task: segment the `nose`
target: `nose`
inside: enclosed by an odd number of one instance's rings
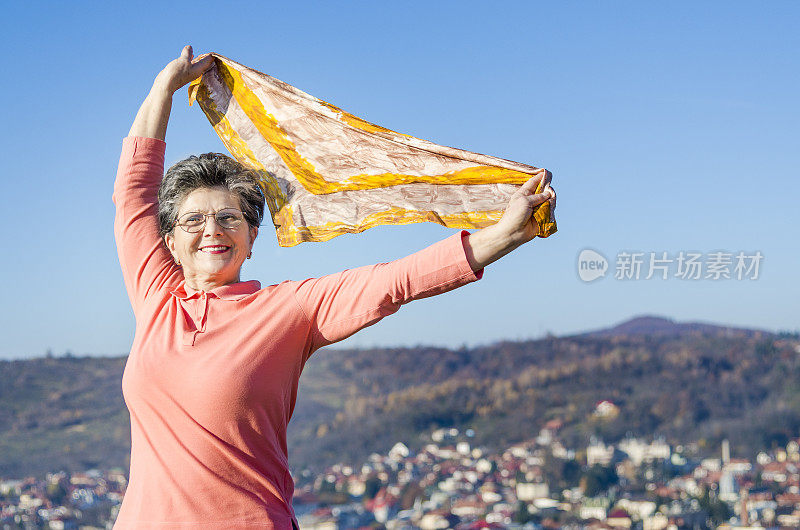
[[[204,237],[209,237],[221,234],[223,233],[223,228],[219,224],[216,219],[215,215],[207,215],[205,223],[203,230]]]

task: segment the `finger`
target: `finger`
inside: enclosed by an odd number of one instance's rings
[[[554,211],[556,207],[556,202],[557,200],[555,190],[550,186],[548,186],[548,191],[550,192],[551,196],[551,197],[548,201],[550,205],[551,218],[553,217]]]
[[[209,59],[213,59],[213,55],[209,52],[210,53],[205,53],[200,55],[195,58],[193,62],[196,63]]]
[[[191,69],[191,73],[196,77],[198,77],[207,70],[214,64],[214,57],[210,54],[206,54],[198,59],[192,64]]]
[[[180,57],[185,59],[191,61],[191,60],[193,53],[191,45],[186,45],[182,50],[180,56]]]
[[[527,197],[528,204],[534,208],[540,205],[545,202],[551,197],[549,193],[543,192],[541,193],[535,194]]]
[[[549,170],[544,170],[544,175],[542,181],[541,191],[543,192],[546,187],[550,184],[552,178],[552,174]]]
[[[545,176],[544,173],[540,173],[535,175],[525,182],[517,191],[524,195],[529,195],[534,194],[536,190],[543,177]]]

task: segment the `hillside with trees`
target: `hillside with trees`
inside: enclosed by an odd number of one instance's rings
[[[628,435],[659,436],[675,443],[697,442],[700,448],[715,453],[722,438],[730,439],[734,454],[751,455],[800,433],[800,341],[797,334],[776,335],[754,330],[739,330],[708,325],[688,326],[664,320],[627,324],[628,333],[599,332],[454,350],[442,348],[328,349],[317,352],[308,363],[301,379],[298,402],[289,429],[290,464],[295,472],[306,467],[312,471],[334,462],[362,462],[371,452],[385,452],[399,440],[414,449],[427,442],[432,429],[451,426],[475,431],[475,443],[498,449],[535,436],[547,421],[556,420],[563,424],[559,437],[577,448],[594,435],[612,443]],[[15,477],[62,469],[71,471],[118,466],[127,469],[130,444],[128,418],[120,387],[125,358],[66,357],[0,362],[0,476]],[[599,416],[594,412],[599,401],[612,401],[619,410],[612,416]],[[648,324],[659,331],[645,332]]]

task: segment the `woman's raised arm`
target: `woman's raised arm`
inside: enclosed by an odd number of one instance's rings
[[[194,61],[192,47],[187,45],[183,49],[179,57],[171,62],[158,74],[148,95],[140,107],[130,130],[129,136],[147,137],[165,140],[166,131],[171,109],[173,95],[175,91],[203,74],[213,63],[213,57],[209,55]]]
[[[555,208],[555,192],[550,186],[550,172],[543,172],[528,180],[511,198],[502,218],[498,223],[471,234],[464,230],[409,256],[391,262],[356,268],[330,275],[298,282],[295,294],[297,303],[310,324],[311,336],[309,355],[319,348],[339,341],[399,310],[402,305],[411,301],[440,294],[480,279],[483,274],[483,268],[536,236],[539,227],[532,217],[535,209],[548,200],[551,208]],[[535,193],[541,183],[542,193]]]
[[[138,315],[146,299],[155,293],[164,293],[167,287],[173,286],[183,278],[182,271],[174,262],[161,239],[157,214],[157,192],[163,175],[165,146],[164,140],[174,91],[198,76],[211,65],[211,56],[193,63],[191,47],[187,46],[183,50],[179,58],[170,62],[157,76],[152,88],[138,112],[129,134],[124,140],[114,187],[113,200],[116,206],[114,230],[123,277],[134,312]]]

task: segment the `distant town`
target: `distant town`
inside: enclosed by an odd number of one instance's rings
[[[697,444],[671,446],[663,441],[630,437],[612,446],[594,438],[584,447],[567,448],[559,441],[560,420],[550,420],[534,438],[494,454],[472,444],[473,430],[439,429],[429,433],[430,442],[416,454],[399,441],[385,454],[374,454],[358,465],[334,464],[322,473],[303,472],[296,476],[294,507],[302,529],[372,528],[401,529],[556,528],[630,528],[650,530],[693,528],[800,528],[800,438],[791,439],[785,445],[758,453],[751,459],[733,456],[728,442],[724,440],[718,456],[701,458]],[[78,473],[53,472],[43,478],[0,478],[0,528],[111,529],[126,490],[127,478],[124,469],[94,470]],[[599,416],[616,414],[614,402],[600,401],[593,412]]]

